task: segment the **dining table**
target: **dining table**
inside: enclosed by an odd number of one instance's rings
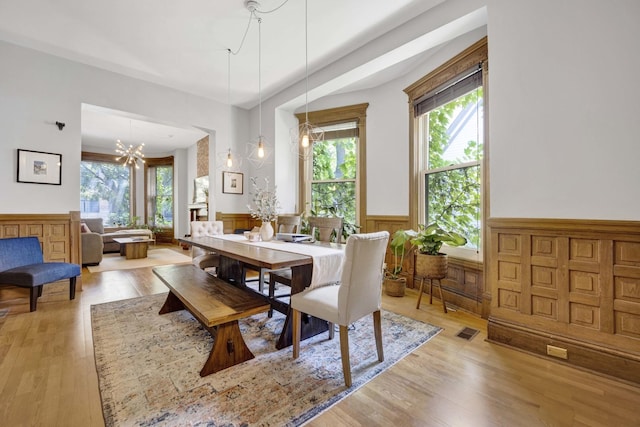
[[[243,268],[248,265],[259,271],[263,269],[272,270],[291,269],[291,294],[302,292],[308,287],[325,286],[337,283],[340,279],[345,244],[324,242],[287,242],[278,240],[264,241],[251,241],[241,234],[225,234],[223,235],[178,238],[180,242],[220,254],[220,265],[216,270],[216,276],[238,287],[254,291],[243,282]],[[301,339],[306,339],[328,330],[328,323],[324,320],[309,316],[302,324]],[[285,312],[286,316],[284,325],[276,344],[277,350],[292,345],[292,328],[290,307],[279,306],[279,311]],[[256,291],[255,292],[268,300],[268,296]]]

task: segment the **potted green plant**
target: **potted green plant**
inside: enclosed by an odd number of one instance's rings
[[[418,276],[430,279],[441,279],[447,276],[447,255],[439,251],[445,242],[448,246],[462,246],[467,243],[467,239],[458,233],[445,230],[436,223],[433,223],[427,226],[420,224],[416,236],[411,239],[411,244],[417,248],[415,267],[415,271]]]
[[[404,296],[406,287],[406,277],[400,276],[403,269],[404,258],[407,253],[413,250],[413,245],[406,246],[411,243],[412,238],[416,238],[417,234],[414,230],[401,230],[395,231],[391,238],[390,246],[393,256],[393,263],[391,267],[385,269],[384,285],[385,293],[390,296],[394,296],[399,297]]]

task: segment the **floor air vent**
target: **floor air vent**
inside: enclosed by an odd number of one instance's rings
[[[479,331],[475,329],[467,327],[466,327],[460,331],[457,335],[459,337],[469,341],[475,337],[475,336]]]

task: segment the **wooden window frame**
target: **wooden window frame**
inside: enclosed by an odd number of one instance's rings
[[[420,168],[421,150],[418,125],[418,120],[414,113],[414,103],[421,97],[477,64],[482,64],[483,82],[484,128],[484,137],[482,171],[482,237],[482,252],[486,254],[487,244],[485,223],[490,214],[489,195],[489,160],[490,156],[488,130],[489,118],[489,94],[488,79],[489,75],[488,58],[488,38],[484,37],[457,55],[403,90],[408,95],[409,121],[409,179],[409,219],[411,227],[415,229],[418,225],[421,181],[422,174]]]
[[[358,129],[356,184],[357,225],[361,226],[359,232],[365,232],[366,216],[366,114],[369,103],[363,103],[347,106],[296,114],[295,115],[300,124],[304,122],[308,116],[308,120],[314,125],[319,127],[348,122],[356,122]],[[305,159],[299,158],[299,197],[301,210],[306,211],[307,201],[307,190],[306,192],[307,178],[305,172]]]

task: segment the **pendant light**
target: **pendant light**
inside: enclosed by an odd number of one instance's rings
[[[313,145],[316,142],[324,139],[324,133],[321,128],[313,125],[309,122],[308,115],[308,95],[309,87],[308,82],[309,78],[308,67],[308,1],[305,0],[305,85],[305,120],[296,130],[294,137],[292,140],[292,150],[298,153],[301,158],[306,158],[311,154]]]
[[[247,159],[253,164],[255,168],[261,168],[265,163],[270,154],[267,141],[263,135],[262,130],[262,75],[261,71],[262,61],[262,56],[261,52],[262,42],[261,29],[262,19],[256,15],[256,10],[259,5],[258,2],[254,1],[248,0],[246,4],[252,15],[258,21],[258,87],[259,103],[258,107],[259,123],[259,133],[257,141],[250,142],[247,148]]]
[[[262,19],[258,17],[258,33],[259,37],[258,48],[258,75],[259,97],[259,125],[258,148],[258,157],[263,159],[265,154],[264,149],[264,138],[262,134],[262,111],[261,80],[261,27]]]

